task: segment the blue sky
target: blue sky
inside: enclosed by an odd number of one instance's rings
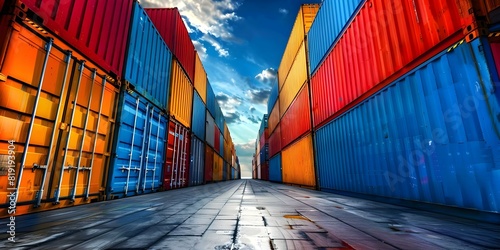
[[[276,72],[300,6],[305,3],[319,3],[321,0],[214,0],[145,0],[140,3],[145,7],[177,7],[184,19],[196,48],[201,57],[209,79],[226,118],[242,167],[242,176],[251,176],[251,160],[262,116],[267,113],[267,102],[272,84],[276,82]]]

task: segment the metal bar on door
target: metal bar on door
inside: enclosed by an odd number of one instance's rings
[[[146,111],[145,115],[143,131],[143,137],[141,145],[141,147],[140,162],[138,170],[139,171],[138,176],[138,178],[136,184],[136,194],[138,194],[140,185],[143,164],[144,154],[144,148],[146,138],[147,122],[147,118],[149,114],[149,103],[147,103],[146,107]]]
[[[121,166],[123,167],[121,169],[123,173],[123,171],[127,171],[127,176],[125,185],[124,190],[124,194],[127,195],[130,176],[131,167],[132,163],[134,147],[135,135],[135,133],[137,125],[137,120],[139,107],[140,101],[138,97],[136,100],[136,106],[134,118],[134,122],[132,134],[130,150],[129,157],[129,162],[128,167]]]
[[[160,127],[162,114],[160,111],[158,118],[158,122],[157,127],[158,125],[156,136],[156,145],[154,159],[154,167],[152,171],[153,171],[152,182],[152,190],[154,190],[155,175],[156,169],[157,160],[158,154],[158,146],[160,138]]]
[[[149,153],[151,141],[151,137],[152,129],[154,114],[154,107],[152,107],[151,110],[151,116],[149,120],[149,132],[147,142],[146,159],[146,163],[144,169],[144,179],[143,184],[142,191],[145,192],[147,180],[147,174],[149,170],[148,168],[149,160]]]

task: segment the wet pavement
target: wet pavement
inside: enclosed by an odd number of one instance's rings
[[[238,180],[132,197],[21,216],[16,216],[16,243],[7,242],[7,233],[0,234],[0,247],[12,249],[202,249],[496,249],[500,248],[500,226],[439,214],[289,186],[254,180]],[[8,219],[0,219],[1,224],[7,232]]]

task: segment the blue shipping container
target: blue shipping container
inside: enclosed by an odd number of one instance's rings
[[[228,180],[228,175],[227,177],[228,169],[228,165],[224,160],[223,165],[223,179],[224,181]]]
[[[222,111],[218,103],[216,105],[216,112],[215,121],[217,126],[221,132],[222,136],[224,133],[224,116]]]
[[[192,186],[199,185],[203,184],[204,176],[205,154],[205,145],[203,141],[195,137],[192,137],[191,146],[191,158],[189,176],[189,185]]]
[[[235,180],[236,178],[236,170],[233,168],[231,168],[231,180]]]
[[[267,114],[271,114],[273,108],[278,98],[278,83],[274,83],[273,81],[272,86],[272,88],[270,93],[270,97],[269,97],[267,105]]]
[[[269,150],[269,145],[267,142],[262,150],[261,148],[260,155],[260,162],[261,164],[267,162],[265,161],[269,160],[268,154]]]
[[[264,114],[262,119],[261,122],[260,128],[259,131],[259,139],[265,131],[266,128],[268,128],[268,115],[266,114]]]
[[[443,52],[401,78],[348,112],[316,131],[316,153],[321,189],[326,191],[337,190],[460,207],[500,213],[500,122],[498,118],[500,93],[495,83],[499,83],[498,74],[494,66],[489,44],[486,39],[477,39],[470,43],[465,43],[450,52]]]
[[[197,137],[201,139],[205,138],[206,115],[206,108],[201,98],[195,90],[193,101],[192,123],[192,131]]]
[[[216,116],[216,107],[218,106],[216,102],[216,99],[214,91],[209,81],[207,79],[207,108],[211,115],[214,117]]]
[[[335,44],[352,21],[365,2],[365,0],[324,0],[308,33],[308,49],[310,65],[310,74],[313,75],[319,65],[330,50],[333,44]]]
[[[155,104],[163,109],[167,109],[170,89],[172,54],[163,40],[152,22],[142,7],[134,0],[134,8],[131,27],[131,31],[124,74],[124,79],[134,86],[135,90]]]
[[[281,153],[278,154],[270,159],[269,164],[269,179],[270,181],[279,182],[281,183],[282,181],[282,168],[281,157]]]
[[[161,176],[163,171],[166,135],[166,130],[168,122],[167,116],[151,103],[135,92],[122,91],[120,99],[118,123],[113,149],[114,155],[111,160],[109,173],[107,194],[109,199],[113,196],[123,197],[129,195],[146,193],[157,190],[161,186],[162,182]]]
[[[207,143],[209,145],[213,147],[214,147],[215,143],[215,124],[214,119],[207,109],[206,118],[206,127],[205,140]]]
[[[219,147],[220,151],[220,155],[224,156],[224,140],[223,131],[220,135],[220,145]]]

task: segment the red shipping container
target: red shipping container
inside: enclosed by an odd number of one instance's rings
[[[276,127],[275,131],[270,135],[269,140],[269,158],[273,158],[272,157],[280,152],[282,148],[281,145],[281,131],[279,123]]]
[[[259,179],[267,181],[269,180],[269,167],[268,163],[262,163],[260,167],[261,169],[261,178]]]
[[[196,56],[195,48],[180,14],[177,8],[145,8],[146,11],[162,37],[167,44],[186,72],[191,82],[194,82],[194,76]]]
[[[311,79],[312,91],[313,119],[315,127],[325,123],[343,113],[385,86],[443,50],[457,42],[464,37],[462,33],[462,22],[470,16],[467,11],[461,12],[455,0],[427,0],[415,1],[393,0],[369,0],[364,5],[349,27]],[[462,17],[460,13],[466,13]]]
[[[265,128],[264,132],[261,136],[259,141],[260,143],[260,149],[262,150],[264,147],[267,142],[268,144],[269,133],[269,129],[267,128]]]
[[[214,152],[212,148],[208,145],[206,145],[205,148],[205,160],[204,177],[204,181],[205,183],[212,182],[213,180],[213,170],[214,156]]]
[[[189,173],[191,141],[190,131],[180,123],[172,118],[169,123],[168,137],[166,153],[166,161],[164,169],[164,188],[167,190],[185,187],[187,187],[189,183]]]
[[[301,90],[284,115],[280,123],[281,129],[281,146],[284,148],[302,135],[306,133],[311,130],[311,115],[309,99],[309,95],[308,84],[306,83]]]
[[[66,0],[62,1],[58,0],[22,0],[17,4],[24,12],[28,13],[27,17],[36,22],[40,22],[44,26],[51,32],[55,33],[59,37],[113,76],[120,78],[124,67],[125,56],[125,52],[128,40],[129,28],[132,12],[133,0]],[[32,11],[36,16],[31,15],[28,9]]]
[[[214,148],[217,153],[221,154],[220,149],[220,143],[221,145],[220,137],[220,133],[221,135],[220,131],[216,125],[214,128]]]

